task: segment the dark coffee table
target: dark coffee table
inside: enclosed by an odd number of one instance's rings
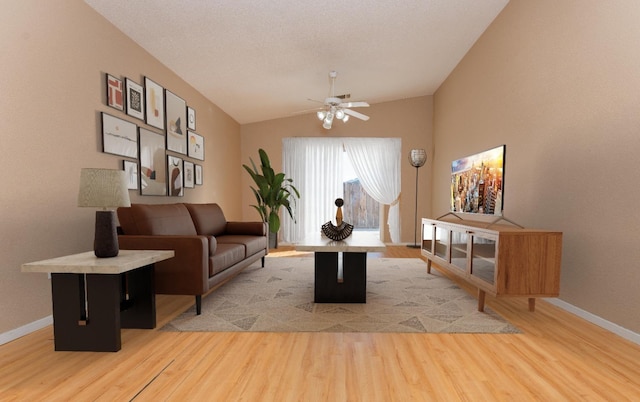
[[[346,239],[341,241],[335,241],[323,236],[320,233],[308,236],[302,241],[294,246],[297,251],[314,251],[315,284],[314,289],[314,302],[319,303],[366,303],[366,268],[367,252],[380,252],[385,250],[385,244],[378,239],[378,234],[369,232],[356,232]]]

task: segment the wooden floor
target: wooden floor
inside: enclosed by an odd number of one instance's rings
[[[122,350],[116,353],[54,352],[51,326],[0,347],[0,401],[7,401],[394,401],[640,401],[640,347],[540,300],[534,313],[529,312],[526,299],[493,299],[487,295],[487,305],[522,330],[522,334],[393,334],[305,333],[181,333],[152,330],[123,330]],[[158,328],[194,303],[192,297],[158,295]],[[387,252],[376,257],[420,257],[418,250],[402,247],[389,247]],[[286,249],[280,249],[269,257],[296,255]]]

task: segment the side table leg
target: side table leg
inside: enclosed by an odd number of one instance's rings
[[[120,295],[121,279],[120,275],[98,274],[82,274],[52,273],[52,290],[55,351],[118,351],[121,347],[120,320]],[[82,290],[83,285],[82,281],[86,281],[86,316],[84,316],[85,308],[85,299]]]
[[[125,273],[126,283],[126,292],[128,299],[124,300],[121,307],[121,328],[130,328],[153,329],[156,325],[156,311],[154,281],[154,265],[149,265]]]

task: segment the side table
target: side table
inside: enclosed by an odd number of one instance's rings
[[[88,252],[35,262],[22,264],[22,272],[38,272],[51,274],[55,351],[117,351],[121,349],[121,328],[138,328],[151,329],[156,327],[156,320],[154,278],[154,263],[174,257],[174,250],[120,250],[119,256],[111,258],[96,258],[93,252]]]

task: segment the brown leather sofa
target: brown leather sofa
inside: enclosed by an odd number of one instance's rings
[[[142,249],[175,250],[175,257],[155,264],[155,292],[162,294],[195,295],[196,301],[196,313],[201,314],[202,295],[229,279],[254,262],[261,259],[264,268],[264,258],[268,253],[267,224],[262,222],[227,222],[221,209],[217,204],[200,204],[176,203],[174,204],[133,204],[129,207],[118,208],[117,212],[120,226],[118,240],[121,249]]]

